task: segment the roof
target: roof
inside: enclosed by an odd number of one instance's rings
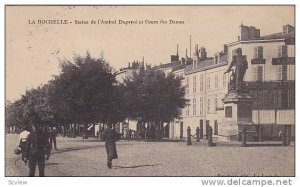
[[[291,31],[293,32],[285,33],[281,33],[283,32],[271,34],[270,35],[262,36],[261,39],[266,39],[264,40],[273,39],[286,39],[295,38],[295,31]]]
[[[214,63],[214,59],[210,59],[210,60],[201,61],[196,68],[193,68],[193,65],[190,65],[186,66],[185,73],[186,74],[190,74],[206,70],[218,67],[223,66],[228,64],[227,61],[221,62],[216,64]]]
[[[181,64],[179,65],[174,67],[173,70],[173,71],[177,71],[183,69],[185,69],[186,65],[185,64]]]
[[[174,62],[169,63],[165,64],[162,64],[154,68],[160,69],[161,68],[170,68],[176,66],[181,65],[181,62],[180,61],[176,61]]]

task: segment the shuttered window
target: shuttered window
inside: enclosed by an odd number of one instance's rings
[[[218,83],[219,79],[218,81],[218,75],[215,75],[215,88],[218,88]]]
[[[263,47],[261,46],[257,46],[259,47],[254,47],[254,59],[258,59],[256,58],[260,59],[263,59]]]
[[[203,97],[200,97],[200,115],[203,115]]]
[[[196,76],[193,76],[193,93],[196,93]]]
[[[277,79],[280,80],[287,80],[287,65],[277,65]]]
[[[196,113],[196,98],[193,98],[193,114],[195,117]]]
[[[203,92],[203,82],[204,82],[203,78],[204,76],[202,75],[204,74],[200,75],[200,92]]]
[[[263,81],[263,66],[253,66],[253,81]]]
[[[287,51],[288,53],[287,46],[288,45],[280,45],[282,46],[278,46],[278,48],[277,57],[281,58],[284,57],[288,57],[287,53],[288,55]]]

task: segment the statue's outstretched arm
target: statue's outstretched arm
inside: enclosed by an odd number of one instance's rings
[[[228,68],[224,73],[224,74],[228,73],[232,70],[233,64],[234,64],[236,59],[234,55],[233,58]]]

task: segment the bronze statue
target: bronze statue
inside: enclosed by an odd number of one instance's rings
[[[241,86],[244,76],[245,73],[248,67],[248,65],[245,54],[243,57],[242,53],[242,49],[241,48],[237,48],[239,49],[236,49],[236,55],[233,56],[232,61],[229,66],[225,73],[230,73],[228,72],[233,71],[234,76],[232,76],[233,79],[230,83],[229,89],[232,89],[237,91],[241,91]],[[234,72],[232,68],[235,65],[236,67]]]

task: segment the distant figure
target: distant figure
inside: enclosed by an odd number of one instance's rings
[[[48,150],[46,149],[49,149],[49,143],[47,135],[44,131],[41,125],[33,124],[32,127],[32,132],[29,134],[26,149],[27,158],[29,158],[29,175],[30,177],[35,176],[35,173],[36,165],[38,165],[39,171],[39,176],[45,176],[45,155],[47,155]]]
[[[26,146],[28,139],[28,137],[30,133],[29,129],[26,125],[25,127],[22,127],[22,132],[20,133],[19,142],[19,147],[21,148],[22,156],[22,160],[26,165],[27,163],[28,156],[27,158],[26,156]]]
[[[50,131],[49,138],[50,136],[49,140],[50,138],[50,142],[51,150],[53,147],[53,143],[54,145],[55,150],[57,150],[57,145],[56,141],[57,133],[55,129],[51,128]]]
[[[117,132],[113,129],[112,130],[112,125],[108,125],[106,130],[105,130],[103,134],[103,138],[105,142],[105,144],[107,155],[107,166],[110,170],[112,167],[112,161],[113,159],[117,159],[118,157],[116,146],[116,143],[115,143],[119,138],[119,136]]]

